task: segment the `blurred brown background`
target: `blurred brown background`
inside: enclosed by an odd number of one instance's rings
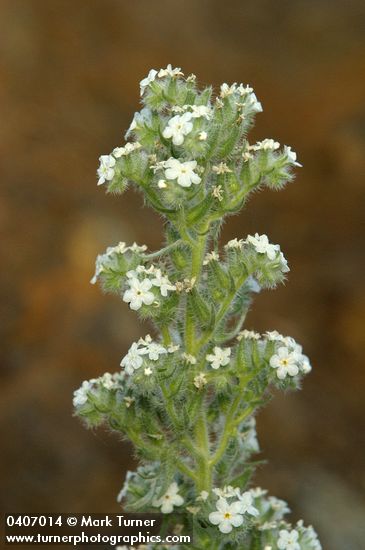
[[[131,192],[121,198],[107,197],[96,185],[97,158],[122,142],[122,136],[139,104],[139,80],[153,67],[157,69],[171,63],[197,75],[201,83],[242,82],[252,84],[264,107],[250,140],[272,137],[293,146],[304,166],[296,180],[281,193],[265,192],[252,198],[248,210],[227,222],[223,238],[243,237],[249,232],[264,232],[280,244],[292,268],[286,286],[259,296],[249,318],[248,328],[278,330],[302,342],[315,367],[300,393],[278,396],[260,416],[257,424],[264,456],[270,463],[257,474],[257,482],[290,501],[295,516],[313,523],[320,533],[326,550],[359,550],[364,548],[364,370],[362,366],[365,307],[363,280],[364,259],[362,234],[365,137],[365,109],[364,104],[365,4],[360,1],[318,0],[264,1],[148,0],[0,0],[1,203],[0,210],[3,256],[0,275],[2,304],[1,347],[2,504],[5,511],[117,511],[115,500],[127,467],[133,466],[132,450],[105,432],[89,433],[72,417],[71,392],[86,378],[115,370],[133,339],[148,332],[122,303],[89,284],[96,254],[119,240],[145,242],[153,249],[161,243],[161,221]]]

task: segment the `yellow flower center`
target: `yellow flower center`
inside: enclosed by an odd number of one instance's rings
[[[231,514],[228,512],[227,511],[224,515],[225,520],[226,519],[230,519],[231,518]]]

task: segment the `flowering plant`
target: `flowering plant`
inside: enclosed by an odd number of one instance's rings
[[[145,245],[119,243],[98,257],[92,283],[99,282],[105,291],[116,293],[132,309],[154,326],[154,337],[148,335],[133,343],[121,363],[121,371],[84,382],[74,395],[75,412],[90,426],[105,424],[133,442],[141,464],[135,472],[129,472],[118,498],[129,511],[159,511],[166,515],[183,510],[194,524],[195,549],[247,548],[253,550],[319,550],[321,546],[313,529],[299,522],[293,527],[283,518],[289,511],[285,502],[268,496],[264,490],[250,486],[257,462],[252,458],[259,450],[255,427],[255,413],[269,400],[272,387],[283,390],[299,388],[302,377],[311,370],[309,361],[293,338],[271,331],[262,334],[243,328],[247,312],[254,294],[283,282],[289,269],[279,245],[270,243],[266,235],[249,235],[244,239],[233,239],[220,248],[219,235],[225,217],[241,211],[251,193],[264,187],[279,189],[292,179],[292,169],[298,165],[295,152],[271,139],[249,145],[247,134],[262,106],[249,86],[223,84],[216,98],[209,86],[199,91],[194,74],[185,78],[181,70],[168,67],[157,72],[153,69],[141,83],[142,110],[135,115],[126,135],[127,143],[100,157],[98,184],[106,186],[108,192],[122,193],[130,184],[142,193],[146,202],[161,215],[165,224],[166,244],[161,250],[149,253]]]

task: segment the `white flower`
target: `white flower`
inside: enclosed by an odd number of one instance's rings
[[[262,112],[263,110],[261,103],[258,101],[256,96],[255,93],[250,93],[246,101],[251,111],[252,110],[254,112]]]
[[[157,184],[157,185],[160,189],[164,189],[167,188],[167,184],[165,180],[164,179],[160,179]]]
[[[127,396],[125,397],[124,398],[126,408],[130,408],[131,406],[135,400],[133,397]]]
[[[144,369],[144,373],[146,376],[150,376],[152,373],[153,372],[151,368],[149,367],[147,367]]]
[[[287,502],[281,499],[279,499],[271,495],[268,499],[270,506],[275,513],[273,520],[274,519],[282,519],[282,517],[290,512],[290,508],[288,506]]]
[[[237,337],[238,342],[239,341],[243,339],[241,338],[247,339],[251,339],[256,340],[260,339],[260,334],[254,331],[250,331],[250,330],[245,329],[238,334]]]
[[[132,131],[144,125],[145,124],[151,123],[152,119],[152,113],[150,109],[146,107],[144,107],[140,112],[136,112],[134,115],[133,119],[125,135],[125,139],[127,139]]]
[[[265,490],[260,487],[258,487],[250,489],[250,492],[253,497],[254,498],[258,498],[266,495],[267,494],[267,490]]]
[[[175,285],[171,284],[167,276],[162,275],[161,271],[158,268],[155,272],[155,276],[154,277],[151,281],[153,285],[160,288],[160,292],[163,297],[165,297],[168,295],[168,291],[172,291],[176,289]]]
[[[189,187],[193,184],[199,184],[201,180],[200,176],[193,171],[197,166],[197,162],[195,161],[180,162],[178,159],[170,158],[165,163],[165,177],[170,180],[175,180],[176,178],[178,184],[183,187]]]
[[[241,249],[244,242],[242,239],[239,239],[239,240],[236,238],[227,242],[224,246],[225,249],[233,249],[238,248],[236,249]]]
[[[292,531],[280,530],[279,534],[279,538],[277,542],[278,549],[283,550],[300,550],[300,545],[298,541],[299,537],[299,534],[297,530],[293,529]]]
[[[167,349],[159,343],[153,341],[149,334],[143,339],[141,338],[138,343],[143,346],[142,351],[141,349],[141,354],[147,354],[150,360],[157,361],[159,358],[159,356],[167,353]]]
[[[216,506],[218,510],[209,514],[209,521],[214,525],[218,525],[219,529],[222,533],[226,534],[231,532],[233,527],[240,527],[243,523],[243,517],[241,513],[242,506],[240,501],[233,502],[232,504],[228,504],[227,500],[222,498],[217,501]]]
[[[191,121],[192,115],[189,111],[181,116],[177,115],[170,119],[167,125],[162,134],[164,138],[168,139],[172,139],[173,144],[178,146],[183,144],[185,136],[189,134],[193,129],[193,125]]]
[[[147,87],[155,80],[157,73],[158,72],[154,69],[151,69],[146,77],[140,81],[140,95],[142,96],[144,92],[146,87]]]
[[[191,113],[193,118],[197,118],[204,117],[209,120],[211,116],[212,111],[210,106],[202,105],[199,106],[195,105],[192,105],[188,106],[192,109],[192,113]]]
[[[138,369],[142,366],[143,362],[143,358],[142,357],[143,351],[139,348],[137,343],[133,343],[129,350],[127,354],[122,360],[120,364],[121,367],[124,367],[126,372],[131,375]]]
[[[307,373],[311,372],[312,368],[308,357],[307,356],[302,354],[301,357],[302,360],[301,363],[300,367],[303,373],[307,374]]]
[[[119,158],[122,156],[127,156],[134,151],[140,148],[141,148],[141,144],[138,142],[131,143],[129,142],[123,147],[118,147],[114,149],[112,153],[115,158]]]
[[[115,385],[115,381],[112,374],[106,372],[99,380],[102,385],[104,388],[109,390],[113,388]]]
[[[231,348],[227,347],[228,348],[223,349],[217,346],[215,348],[214,346],[213,354],[208,354],[206,357],[207,361],[210,362],[213,369],[217,369],[221,366],[225,366],[229,364],[230,360],[231,352]]]
[[[279,148],[280,147],[280,143],[278,143],[278,142],[268,138],[258,142],[256,144],[249,147],[250,150],[258,151],[260,150],[269,151],[273,151]]]
[[[212,196],[216,198],[221,202],[223,199],[224,198],[223,193],[223,187],[220,185],[216,186],[214,186],[212,190]]]
[[[217,174],[232,173],[232,170],[228,167],[226,163],[222,162],[219,165],[215,166],[212,167],[212,171]]]
[[[97,185],[101,185],[105,183],[105,181],[110,181],[113,179],[115,172],[114,167],[116,162],[114,157],[111,155],[103,155],[99,157],[100,165],[97,171],[97,175],[99,176],[98,183]]]
[[[202,372],[200,373],[194,377],[194,386],[199,390],[203,388],[207,383],[206,375]]]
[[[73,406],[76,407],[84,405],[87,401],[88,397],[87,393],[92,389],[93,385],[94,384],[90,381],[84,381],[81,386],[81,387],[77,389],[74,393],[73,402]]]
[[[224,486],[221,490],[221,488],[214,488],[212,492],[220,498],[225,498],[236,497],[238,492],[239,495],[239,488],[234,488],[233,486],[229,485],[228,486]]]
[[[196,499],[198,501],[206,501],[208,499],[209,495],[210,494],[206,491],[205,490],[201,491],[199,495]]]
[[[265,335],[268,340],[273,341],[280,341],[285,342],[285,337],[278,332],[279,331],[273,330],[275,331],[266,331]]]
[[[242,83],[238,86],[237,90],[243,98],[244,97],[252,93],[253,92],[253,88],[248,85],[244,86]]]
[[[213,251],[206,254],[203,263],[203,265],[207,265],[212,261],[219,261],[219,256],[217,252]]]
[[[283,346],[278,349],[277,354],[273,355],[270,360],[270,366],[277,369],[277,377],[282,380],[286,378],[287,375],[292,376],[296,376],[299,371],[298,365],[300,357],[295,351],[290,351],[287,347]]]
[[[281,250],[279,245],[270,244],[266,234],[260,235],[256,232],[255,236],[248,235],[246,242],[252,244],[258,253],[266,254],[269,260],[274,260],[277,254]]]
[[[135,241],[129,248],[129,250],[135,253],[139,253],[143,252],[147,250],[147,245],[138,245]]]
[[[179,76],[184,76],[184,74],[185,73],[181,72],[181,68],[175,68],[173,69],[171,64],[168,64],[166,68],[167,69],[160,69],[157,76],[160,78],[168,76],[172,77]]]
[[[247,491],[242,494],[237,494],[237,496],[241,504],[241,513],[246,513],[253,516],[257,516],[259,515],[259,511],[253,506],[253,496],[251,492]]]
[[[237,88],[237,84],[235,83],[233,83],[230,87],[227,83],[223,83],[220,88],[220,97],[223,98],[227,97],[235,92]]]
[[[165,494],[161,498],[153,500],[153,506],[161,508],[161,513],[166,514],[171,513],[175,506],[180,506],[184,503],[184,499],[178,493],[179,489],[177,483],[173,482],[168,488]]]
[[[186,362],[192,365],[195,365],[197,363],[197,359],[192,355],[184,352],[181,356]]]
[[[279,254],[279,258],[281,263],[281,271],[284,273],[286,273],[290,271],[290,269],[288,265],[288,263],[282,252],[280,250]]]
[[[179,350],[180,346],[179,344],[170,344],[167,349],[168,353],[173,353]]]
[[[206,140],[208,136],[207,132],[203,131],[201,131],[198,135],[199,142],[200,141],[204,141]]]
[[[152,282],[147,278],[141,281],[136,278],[132,278],[128,280],[129,288],[124,293],[123,297],[123,301],[127,302],[132,310],[139,310],[143,305],[151,305],[155,299],[154,294],[150,290],[152,286]]]
[[[298,167],[302,167],[302,163],[301,165],[298,161],[297,163],[297,156],[296,152],[292,151],[290,146],[288,146],[284,145],[284,153],[287,157],[288,162],[293,165]]]

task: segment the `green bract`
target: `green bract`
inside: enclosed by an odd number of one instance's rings
[[[270,243],[266,235],[251,235],[219,245],[219,234],[224,218],[242,209],[250,193],[262,187],[280,188],[291,179],[293,166],[300,166],[293,151],[269,138],[250,146],[246,135],[262,108],[251,88],[242,84],[222,85],[217,98],[209,87],[199,91],[193,74],[186,79],[180,70],[168,67],[157,72],[153,69],[141,83],[143,109],[135,115],[127,134],[129,142],[100,157],[98,185],[106,185],[107,191],[121,193],[129,184],[143,193],[145,201],[164,218],[166,241],[162,250],[149,253],[145,245],[119,243],[98,256],[92,283],[99,282],[105,291],[115,293],[143,318],[149,318],[155,328],[154,338],[148,335],[133,343],[122,361],[119,373],[84,382],[74,396],[75,413],[91,426],[105,424],[133,442],[142,465],[133,473],[129,472],[119,498],[124,508],[131,511],[160,511],[167,516],[175,511],[183,512],[193,523],[195,535],[194,549],[246,548],[252,550],[317,550],[321,548],[315,533],[300,522],[293,528],[283,518],[289,510],[284,503],[251,486],[250,481],[258,462],[254,456],[259,450],[255,426],[255,412],[270,399],[272,388],[297,389],[304,374],[311,370],[309,361],[295,341],[274,331],[259,334],[242,328],[254,294],[283,282],[289,269],[279,245]]]

